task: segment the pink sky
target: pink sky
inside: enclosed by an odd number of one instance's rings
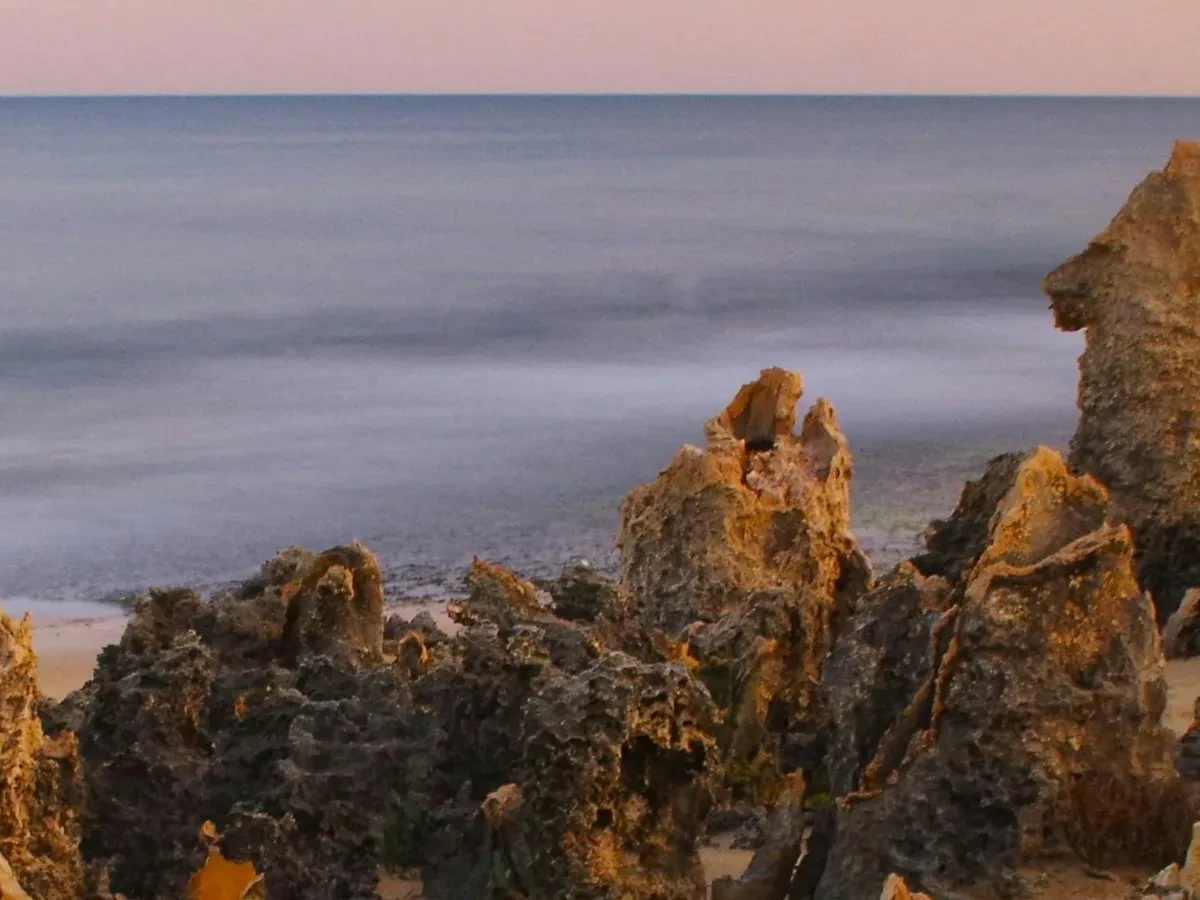
[[[1200,94],[1200,0],[0,0],[0,94],[47,93],[463,92],[706,92],[1133,93]]]

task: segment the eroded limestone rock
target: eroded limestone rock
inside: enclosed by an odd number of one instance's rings
[[[64,703],[71,715],[47,717],[75,723],[80,731],[87,786],[82,843],[86,857],[109,865],[112,887],[136,899],[182,896],[213,848],[230,861],[253,864],[263,874],[269,895],[300,898],[372,896],[383,825],[390,818],[393,786],[403,789],[413,746],[423,744],[409,715],[408,678],[381,658],[382,617],[378,599],[378,568],[363,547],[351,546],[316,556],[292,549],[264,566],[261,573],[240,588],[208,601],[191,591],[152,591],[140,600],[119,644],[105,649],[90,685]],[[220,844],[208,848],[197,833],[206,819],[221,828]]]
[[[16,623],[0,612],[0,854],[11,866],[14,878],[38,900],[76,900],[85,894],[85,872],[79,852],[80,761],[75,735],[67,732],[52,738],[44,737],[38,713],[38,694],[31,618]]]
[[[685,446],[653,483],[635,489],[624,501],[619,538],[623,586],[630,596],[634,616],[647,632],[664,634],[677,642],[675,657],[687,662],[708,686],[721,710],[720,738],[731,799],[767,803],[794,765],[807,765],[818,748],[813,743],[792,764],[781,761],[781,744],[786,736],[799,739],[797,723],[806,721],[815,733],[821,667],[831,647],[837,623],[871,579],[870,567],[850,531],[849,492],[852,459],[830,403],[820,398],[805,417],[799,436],[793,432],[801,382],[799,374],[769,368],[754,382],[743,387],[726,410],[706,424],[706,449]]]
[[[568,900],[700,900],[708,894],[696,845],[711,801],[714,750],[710,736],[712,705],[707,695],[678,664],[642,664],[621,653],[610,653],[579,674],[551,679],[528,701],[514,786],[488,798],[477,818],[474,843],[425,882],[428,896],[441,900],[510,896],[558,898]]]
[[[1086,330],[1087,347],[1080,361],[1079,425],[1071,446],[1071,466],[1095,476],[1111,491],[1114,518],[1132,526],[1138,551],[1138,574],[1144,586],[1154,594],[1161,623],[1174,611],[1186,589],[1200,583],[1200,145],[1180,141],[1165,169],[1148,176],[1133,192],[1124,208],[1082,253],[1048,275],[1044,282],[1059,329]]]
[[[962,558],[937,570],[962,573],[961,583],[942,587],[904,567],[861,604],[824,675],[833,707],[840,712],[832,764],[840,794],[837,835],[817,896],[821,900],[859,900],[870,895],[887,875],[897,873],[922,889],[995,878],[1046,855],[1072,851],[1096,865],[1154,861],[1177,839],[1167,800],[1177,791],[1174,738],[1159,724],[1165,703],[1163,664],[1151,606],[1134,577],[1128,529],[1104,524],[1105,493],[1090,476],[1072,476],[1056,453],[1040,448],[1018,465],[992,466],[991,475],[1009,485],[988,517],[988,542],[962,541]],[[981,522],[986,510],[974,508],[979,497],[999,494],[990,484],[974,484],[960,506]],[[880,664],[890,651],[904,672]],[[856,791],[843,793],[860,770]]]
[[[795,403],[801,392],[800,375],[768,368],[755,383],[743,387],[730,407],[706,425],[707,449],[684,446],[654,483],[635,489],[624,501],[619,536],[622,582],[640,608],[644,623],[674,634],[696,621],[713,621],[737,607],[753,591],[807,587],[828,599],[829,613],[838,602],[861,591],[870,579],[870,567],[851,534],[849,516],[850,451],[829,402],[820,399],[807,414],[799,437],[792,433]]]

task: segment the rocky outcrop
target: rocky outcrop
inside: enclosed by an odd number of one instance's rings
[[[112,887],[134,898],[181,896],[214,848],[232,863],[251,864],[264,874],[269,895],[300,898],[373,896],[380,837],[412,749],[424,740],[409,719],[408,680],[398,668],[381,664],[382,616],[378,593],[378,565],[362,547],[351,546],[316,555],[287,550],[239,589],[208,601],[191,591],[153,591],[139,600],[120,643],[103,651],[94,678],[81,693],[64,701],[80,731],[87,787],[83,829],[84,855],[109,866]],[[222,836],[211,848],[200,838],[199,828],[206,820],[216,824]]]
[[[316,555],[293,549],[265,565],[257,578],[209,601],[187,590],[153,591],[140,599],[119,645],[105,649],[91,683],[46,714],[56,729],[79,728],[86,767],[83,842],[86,858],[109,866],[113,887],[134,899],[224,896],[237,891],[300,899],[373,897],[381,864],[421,868],[432,900],[498,897],[519,882],[544,897],[703,897],[695,845],[710,804],[716,763],[712,701],[683,664],[664,661],[674,644],[642,640],[652,661],[640,661],[612,649],[642,631],[629,623],[619,591],[581,571],[567,572],[551,593],[573,617],[557,617],[533,584],[494,564],[476,559],[467,578],[468,596],[448,609],[459,630],[448,636],[427,616],[384,622],[376,562],[363,547],[351,546]]]
[[[698,852],[698,839],[711,802],[712,782],[711,701],[680,665],[640,663],[616,652],[576,675],[553,679],[528,702],[522,734],[522,752],[515,785],[489,809],[485,800],[486,838],[474,862],[453,866],[457,873],[479,873],[478,881],[450,886],[444,873],[426,888],[431,897],[473,898],[503,895],[588,900],[700,900],[708,894]]]
[[[1071,466],[1095,476],[1111,491],[1113,518],[1129,524],[1134,533],[1140,582],[1154,594],[1161,623],[1174,611],[1187,587],[1200,586],[1200,145],[1179,141],[1166,168],[1147,177],[1133,192],[1124,208],[1081,254],[1048,275],[1044,283],[1059,329],[1086,331],[1087,347],[1080,361],[1079,425],[1071,446]]]
[[[754,382],[743,387],[726,410],[706,424],[706,449],[685,446],[653,483],[632,491],[623,506],[619,539],[623,586],[630,596],[632,614],[647,632],[664,634],[678,643],[675,655],[687,662],[710,689],[721,711],[720,744],[726,759],[726,784],[733,800],[770,801],[791,767],[781,761],[781,745],[786,736],[798,737],[797,723],[807,721],[815,733],[820,672],[839,619],[872,579],[869,566],[851,534],[849,516],[850,452],[830,404],[821,398],[807,414],[798,437],[794,432],[796,404],[802,392],[799,374],[769,368]],[[804,766],[813,752],[800,753],[795,764]]]
[[[1200,589],[1193,589],[1186,593],[1178,609],[1172,615],[1163,629],[1162,636],[1164,653],[1167,659],[1185,659],[1200,655]]]
[[[1151,861],[1178,840],[1166,800],[1176,788],[1174,739],[1159,723],[1165,703],[1163,663],[1151,605],[1134,579],[1129,531],[1103,523],[1108,498],[1093,478],[1072,475],[1057,454],[1041,447],[1017,465],[993,465],[982,483],[970,485],[956,516],[967,535],[966,519],[989,522],[987,544],[966,538],[931,571],[962,574],[957,584],[904,567],[861,602],[824,675],[830,704],[838,716],[830,764],[840,796],[836,838],[817,893],[818,900],[863,900],[874,895],[883,879],[894,872],[923,890],[1000,877],[1039,857],[1071,851],[1098,865]],[[1001,494],[994,480],[1008,485],[988,517],[978,499]]]
[[[28,616],[19,623],[0,613],[0,854],[14,879],[39,900],[75,900],[85,895],[85,871],[79,852],[78,808],[80,800],[79,754],[75,736],[71,733],[45,738],[37,710],[36,658],[32,647],[32,623]]]
[[[622,582],[638,604],[644,624],[676,634],[695,621],[713,621],[739,607],[747,595],[756,591],[807,587],[827,599],[826,620],[832,619],[837,604],[861,591],[870,579],[870,567],[851,534],[849,516],[850,452],[831,405],[821,398],[807,414],[799,437],[792,432],[802,382],[798,374],[768,368],[757,381],[743,387],[729,407],[706,425],[707,448],[683,447],[654,483],[635,489],[624,501],[619,536]],[[827,623],[814,623],[814,632],[829,629]]]
[[[931,681],[937,661],[944,653],[953,618],[950,583],[939,576],[924,577],[910,564],[902,564],[859,601],[824,670],[825,703],[830,715],[828,746],[825,761],[831,794],[842,797],[857,791],[866,768],[872,763],[885,736],[922,687]]]

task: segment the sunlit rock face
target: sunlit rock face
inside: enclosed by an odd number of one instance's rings
[[[1071,446],[1070,465],[1097,477],[1111,492],[1113,517],[1130,525],[1135,536],[1139,579],[1154,594],[1160,624],[1174,611],[1187,588],[1200,584],[1200,145],[1180,141],[1165,169],[1147,176],[1107,228],[1093,239],[1086,250],[1048,275],[1044,282],[1059,329],[1086,331],[1086,349],[1080,360],[1079,425]]]
[[[800,435],[794,435],[795,406],[802,393],[800,374],[768,368],[757,381],[743,387],[726,410],[706,424],[706,448],[684,446],[654,482],[634,490],[624,501],[618,542],[621,552],[622,583],[641,606],[644,623],[676,633],[695,621],[713,621],[741,605],[748,592],[805,586],[826,598],[830,608],[842,598],[861,591],[870,579],[870,569],[850,530],[851,455],[831,404],[820,398],[805,417]]]
[[[32,624],[29,617],[17,623],[0,613],[0,854],[11,866],[11,875],[38,900],[73,900],[84,895],[84,868],[80,857],[78,811],[80,790],[78,745],[72,733],[46,738],[39,719],[35,653],[32,644]]]
[[[1092,476],[1072,474],[1058,453],[1042,447],[1024,458],[994,460],[983,480],[968,485],[955,517],[932,528],[925,575],[913,564],[902,566],[859,602],[823,674],[836,735],[828,754],[833,789],[838,798],[837,833],[817,895],[820,900],[852,900],[875,895],[883,878],[897,872],[919,889],[932,891],[970,882],[998,882],[1040,858],[1073,852],[1098,865],[1151,861],[1183,838],[1170,815],[1178,785],[1175,739],[1159,724],[1166,700],[1163,659],[1151,604],[1134,578],[1131,538],[1126,527],[1105,523],[1108,495]],[[987,521],[986,540],[974,540],[974,525]]]
[[[722,713],[717,735],[725,758],[727,785],[737,799],[770,803],[782,788],[789,768],[780,761],[783,741],[802,732],[817,732],[819,675],[839,620],[871,581],[871,570],[850,529],[851,454],[832,407],[824,398],[813,404],[796,435],[796,405],[802,393],[801,375],[780,369],[766,369],[756,381],[742,387],[726,409],[707,423],[705,449],[685,445],[653,483],[635,489],[624,501],[619,537],[623,582],[636,618],[647,631],[666,634],[709,688]]]

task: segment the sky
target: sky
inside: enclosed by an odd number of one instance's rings
[[[285,93],[560,93],[907,93],[1200,94],[1200,0],[0,0],[0,94]]]

